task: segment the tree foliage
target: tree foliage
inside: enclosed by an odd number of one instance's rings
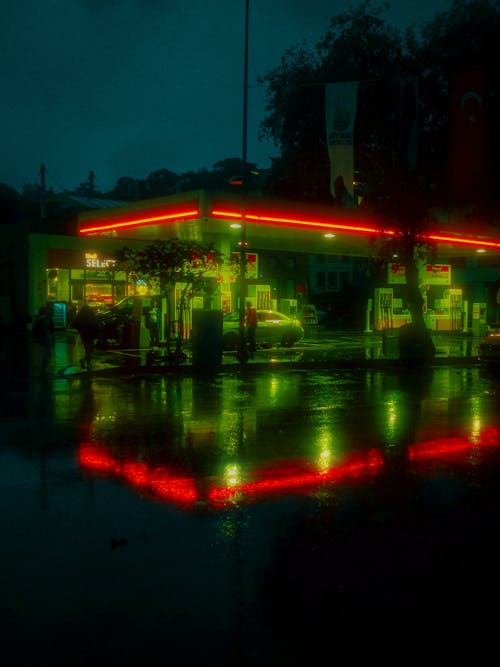
[[[207,287],[207,279],[217,276],[224,261],[224,256],[212,243],[204,244],[196,241],[171,238],[164,241],[159,239],[140,249],[125,247],[116,253],[117,269],[122,270],[134,278],[147,280],[152,288],[167,299],[169,318],[173,313],[172,295],[177,285],[183,285],[178,306],[178,330],[179,334],[176,338],[176,348],[173,356],[179,359],[183,356],[182,347],[183,317],[188,300],[197,292]],[[167,343],[169,355],[171,353],[170,346],[172,330],[170,324],[167,330]]]
[[[274,190],[296,198],[323,200],[335,203],[329,190],[329,167],[324,114],[324,84],[333,82],[355,80],[360,82],[354,145],[356,170],[365,200],[378,202],[397,189],[399,176],[406,166],[403,152],[411,119],[401,115],[400,81],[416,81],[418,93],[415,111],[418,124],[418,153],[413,175],[427,204],[444,206],[452,203],[448,177],[450,110],[450,81],[455,73],[466,67],[478,67],[486,76],[488,84],[486,101],[493,124],[491,130],[492,155],[496,155],[499,148],[500,112],[500,77],[497,64],[500,60],[500,3],[496,0],[454,0],[448,12],[440,12],[418,29],[411,25],[404,32],[395,28],[383,18],[389,3],[378,5],[369,0],[363,0],[360,4],[329,19],[328,27],[314,49],[308,49],[302,44],[285,52],[279,66],[259,79],[266,89],[266,115],[260,125],[260,136],[275,143],[282,155],[273,164]],[[485,193],[470,192],[477,205],[484,205]],[[497,181],[500,161],[491,164],[493,182]],[[493,188],[485,194],[498,197]]]
[[[310,52],[302,46],[286,51],[279,66],[259,79],[266,87],[266,118],[261,122],[260,135],[275,142],[281,152],[280,160],[275,161],[273,174],[276,190],[299,199],[326,200],[339,207],[343,204],[329,192],[329,163],[325,124],[324,84],[351,80],[360,82],[354,136],[354,162],[364,206],[378,214],[384,226],[398,230],[390,242],[378,243],[379,256],[386,261],[395,255],[407,268],[407,295],[413,323],[423,330],[422,297],[418,288],[417,262],[422,253],[431,258],[434,249],[425,242],[425,232],[434,208],[456,206],[450,186],[450,114],[450,88],[453,77],[464,69],[474,67],[485,75],[487,82],[486,106],[495,122],[490,135],[494,155],[498,153],[500,83],[497,64],[500,60],[500,3],[496,0],[453,0],[449,12],[440,12],[418,30],[412,25],[404,32],[394,28],[382,17],[389,5],[376,5],[370,0],[363,0],[359,5],[331,18],[324,36]],[[471,188],[468,203],[473,213],[493,211],[498,203],[497,189]],[[418,154],[410,155],[410,134],[416,122]],[[490,164],[493,182],[497,181],[500,162]]]
[[[230,188],[229,181],[236,174],[243,173],[244,167],[241,158],[233,157],[216,162],[211,169],[202,168],[185,172],[178,174],[165,168],[156,170],[143,179],[132,178],[124,176],[119,178],[114,187],[108,192],[100,195],[114,199],[127,201],[166,196],[188,190],[211,189],[226,190]],[[259,170],[255,163],[250,163],[245,167],[250,173],[257,174]],[[253,178],[252,185],[253,189],[262,187],[262,178]]]
[[[330,19],[325,35],[318,43],[315,51],[309,51],[303,46],[286,51],[279,66],[259,79],[266,88],[266,118],[261,122],[260,137],[274,141],[280,150],[282,159],[274,165],[276,189],[296,198],[332,201],[329,185],[329,161],[326,140],[324,101],[324,83],[338,81],[362,80],[364,84],[358,106],[356,168],[370,172],[361,179],[372,185],[380,181],[391,158],[391,143],[393,128],[387,115],[391,108],[391,96],[395,94],[392,83],[396,78],[413,74],[406,44],[410,39],[405,40],[402,34],[382,19],[383,7],[374,7],[369,0],[365,0],[358,8],[352,8]]]

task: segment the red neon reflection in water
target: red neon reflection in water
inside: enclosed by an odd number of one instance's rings
[[[378,450],[373,449],[365,453],[351,455],[348,462],[323,472],[312,471],[291,473],[290,467],[285,469],[285,474],[280,475],[280,469],[271,471],[269,478],[243,484],[232,487],[216,487],[210,490],[208,496],[210,501],[214,504],[223,504],[243,495],[254,497],[261,494],[266,494],[286,490],[310,488],[321,483],[335,481],[346,478],[364,476],[377,474],[384,465],[383,457]]]
[[[318,472],[309,468],[303,464],[283,464],[267,473],[260,471],[266,478],[256,481],[228,487],[215,487],[209,490],[207,499],[217,506],[243,496],[251,497],[280,491],[306,489],[325,482],[336,481],[342,479],[377,474],[383,466],[383,458],[378,450],[370,450],[369,452],[353,454],[343,464],[329,469],[325,472]],[[78,460],[81,467],[98,472],[121,477],[134,486],[150,490],[161,499],[187,504],[191,504],[201,500],[197,491],[194,478],[185,476],[174,476],[164,467],[148,467],[147,464],[128,461],[121,462],[112,458],[104,447],[83,443],[80,448]]]
[[[95,471],[122,477],[132,485],[138,487],[149,488],[162,499],[183,503],[194,503],[199,499],[194,480],[190,477],[172,476],[166,468],[158,467],[150,468],[147,464],[130,461],[121,462],[112,458],[104,447],[93,445],[82,444],[79,450],[78,460],[81,467]]]
[[[215,486],[208,490],[207,498],[201,498],[194,478],[190,476],[174,475],[164,466],[151,467],[146,464],[128,460],[122,462],[112,457],[103,446],[83,443],[79,450],[78,460],[81,468],[122,478],[135,487],[150,491],[161,500],[190,505],[204,499],[215,506],[221,506],[245,498],[252,500],[259,496],[280,492],[306,490],[325,483],[338,481],[344,479],[374,476],[382,470],[385,462],[382,453],[375,449],[360,453],[353,453],[340,464],[320,473],[302,462],[283,462],[278,466],[267,470],[261,469],[256,472],[261,479],[228,486]],[[416,463],[440,461],[466,462],[469,455],[481,448],[499,447],[499,429],[491,427],[474,438],[465,437],[440,438],[409,446],[407,450],[408,460]]]
[[[440,459],[456,459],[457,456],[464,457],[468,455],[477,448],[480,448],[499,445],[499,429],[491,427],[485,430],[476,438],[472,440],[470,437],[462,437],[442,438],[434,440],[429,440],[419,444],[408,446],[408,460],[417,462],[422,461]]]

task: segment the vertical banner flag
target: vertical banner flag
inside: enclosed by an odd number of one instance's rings
[[[330,164],[330,189],[333,196],[338,198],[339,194],[343,188],[338,186],[343,182],[344,188],[342,206],[354,206],[354,190],[353,186],[354,174],[354,162],[353,139],[357,105],[357,97],[359,82],[338,82],[325,85],[325,106],[327,141]]]
[[[485,96],[487,83],[485,74],[479,70],[460,70],[451,78],[450,103],[450,173],[452,190],[457,197],[467,199],[472,194],[478,195],[488,190],[489,154],[488,119]]]

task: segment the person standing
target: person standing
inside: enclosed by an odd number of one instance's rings
[[[255,309],[250,301],[248,301],[247,304],[245,321],[246,325],[246,337],[248,348],[248,352],[251,359],[254,355],[256,346],[257,313]]]
[[[159,345],[159,335],[160,315],[160,311],[157,304],[156,300],[153,300],[150,308],[147,313],[146,320],[146,325],[149,331],[150,339],[150,347],[155,347]]]
[[[49,367],[52,355],[54,344],[55,328],[51,303],[46,306],[39,308],[38,314],[33,325],[33,335],[36,341],[42,348],[41,372],[45,374],[49,371]]]
[[[71,324],[79,333],[84,350],[84,356],[80,361],[81,369],[91,370],[95,341],[98,335],[98,327],[96,315],[91,307],[85,303],[76,315]]]

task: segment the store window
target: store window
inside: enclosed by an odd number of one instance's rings
[[[69,249],[49,248],[47,252],[47,266],[45,270],[46,300],[57,306],[61,306],[60,310],[70,313],[79,308],[85,301],[97,307],[108,306],[115,303],[129,294],[128,276],[125,272],[115,270],[115,260],[108,256],[95,252],[91,252]]]
[[[324,289],[325,287],[325,273],[322,271],[316,273],[316,287],[319,289]]]
[[[112,305],[129,294],[126,272],[88,269],[71,269],[69,300],[78,305],[78,307],[85,301],[92,306],[101,307]]]
[[[53,268],[46,270],[47,297],[47,301],[54,302],[60,302],[69,301],[70,287],[70,269],[63,269]]]

